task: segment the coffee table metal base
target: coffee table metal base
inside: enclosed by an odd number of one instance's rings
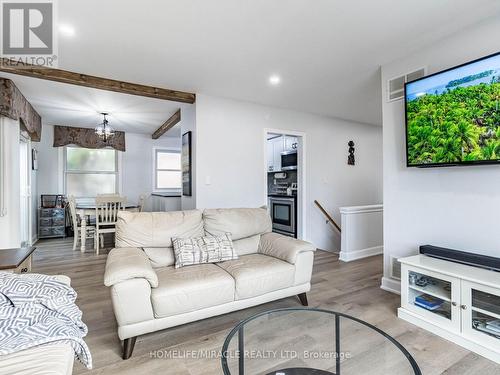
[[[330,372],[322,370],[309,368],[287,368],[289,369],[277,370],[276,370],[267,374],[268,375],[335,375],[335,373]]]
[[[253,347],[269,338],[269,327],[280,327],[279,317],[285,317],[285,322],[281,321],[281,327],[301,327],[305,324],[303,320],[293,321],[293,315],[307,318],[306,325],[316,317],[312,314],[320,314],[335,319],[334,334],[328,338],[334,342],[335,354],[335,362],[331,361],[327,368],[331,369],[335,368],[335,372],[304,367],[294,367],[268,372],[267,375],[341,375],[341,357],[342,352],[341,341],[341,318],[349,324],[357,324],[355,331],[359,331],[358,327],[366,327],[370,332],[374,332],[381,336],[384,344],[388,342],[398,355],[400,366],[396,367],[384,360],[378,361],[383,366],[374,373],[383,374],[403,374],[422,375],[417,363],[408,351],[397,341],[379,328],[359,319],[342,313],[316,308],[285,308],[262,312],[246,319],[233,328],[226,338],[223,345],[221,362],[224,375],[248,375],[245,370],[245,366],[252,368],[252,364],[248,365],[244,362],[254,362],[251,357],[246,360],[245,341],[245,327],[251,335],[252,340],[246,339],[246,343]],[[228,360],[229,348],[232,343],[232,351],[239,356],[231,356],[233,372],[229,369]],[[343,336],[347,335],[353,326],[345,325]],[[362,355],[350,362],[354,364],[364,358]],[[369,368],[370,363],[361,363],[361,368]],[[252,327],[251,322],[258,320],[262,318],[260,322]],[[383,353],[388,357],[388,349],[384,348]],[[328,319],[328,325],[333,324],[333,319]],[[268,368],[274,367],[271,363],[267,363]],[[278,314],[276,318],[271,318],[273,314]],[[259,337],[259,327],[263,334]],[[301,362],[307,367],[308,363]],[[287,362],[290,366],[293,362]]]

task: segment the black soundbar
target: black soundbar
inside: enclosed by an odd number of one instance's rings
[[[429,245],[420,246],[420,253],[429,256],[441,259],[463,264],[479,267],[500,272],[500,258],[466,252]]]

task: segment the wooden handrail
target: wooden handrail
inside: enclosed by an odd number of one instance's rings
[[[328,222],[330,223],[340,232],[341,232],[341,228],[340,227],[328,213],[316,199],[314,202],[318,207],[323,214],[327,217],[327,224]]]

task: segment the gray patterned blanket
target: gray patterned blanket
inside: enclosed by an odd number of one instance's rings
[[[43,344],[66,342],[71,345],[78,359],[88,368],[92,368],[92,360],[90,352],[83,338],[88,332],[87,327],[82,320],[82,313],[75,303],[77,295],[73,288],[59,281],[53,276],[37,274],[13,274],[0,272],[0,355],[4,355],[19,351]]]

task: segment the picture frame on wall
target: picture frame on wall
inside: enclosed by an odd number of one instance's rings
[[[181,163],[182,179],[182,196],[192,196],[192,140],[192,132],[188,131],[182,135]]]

